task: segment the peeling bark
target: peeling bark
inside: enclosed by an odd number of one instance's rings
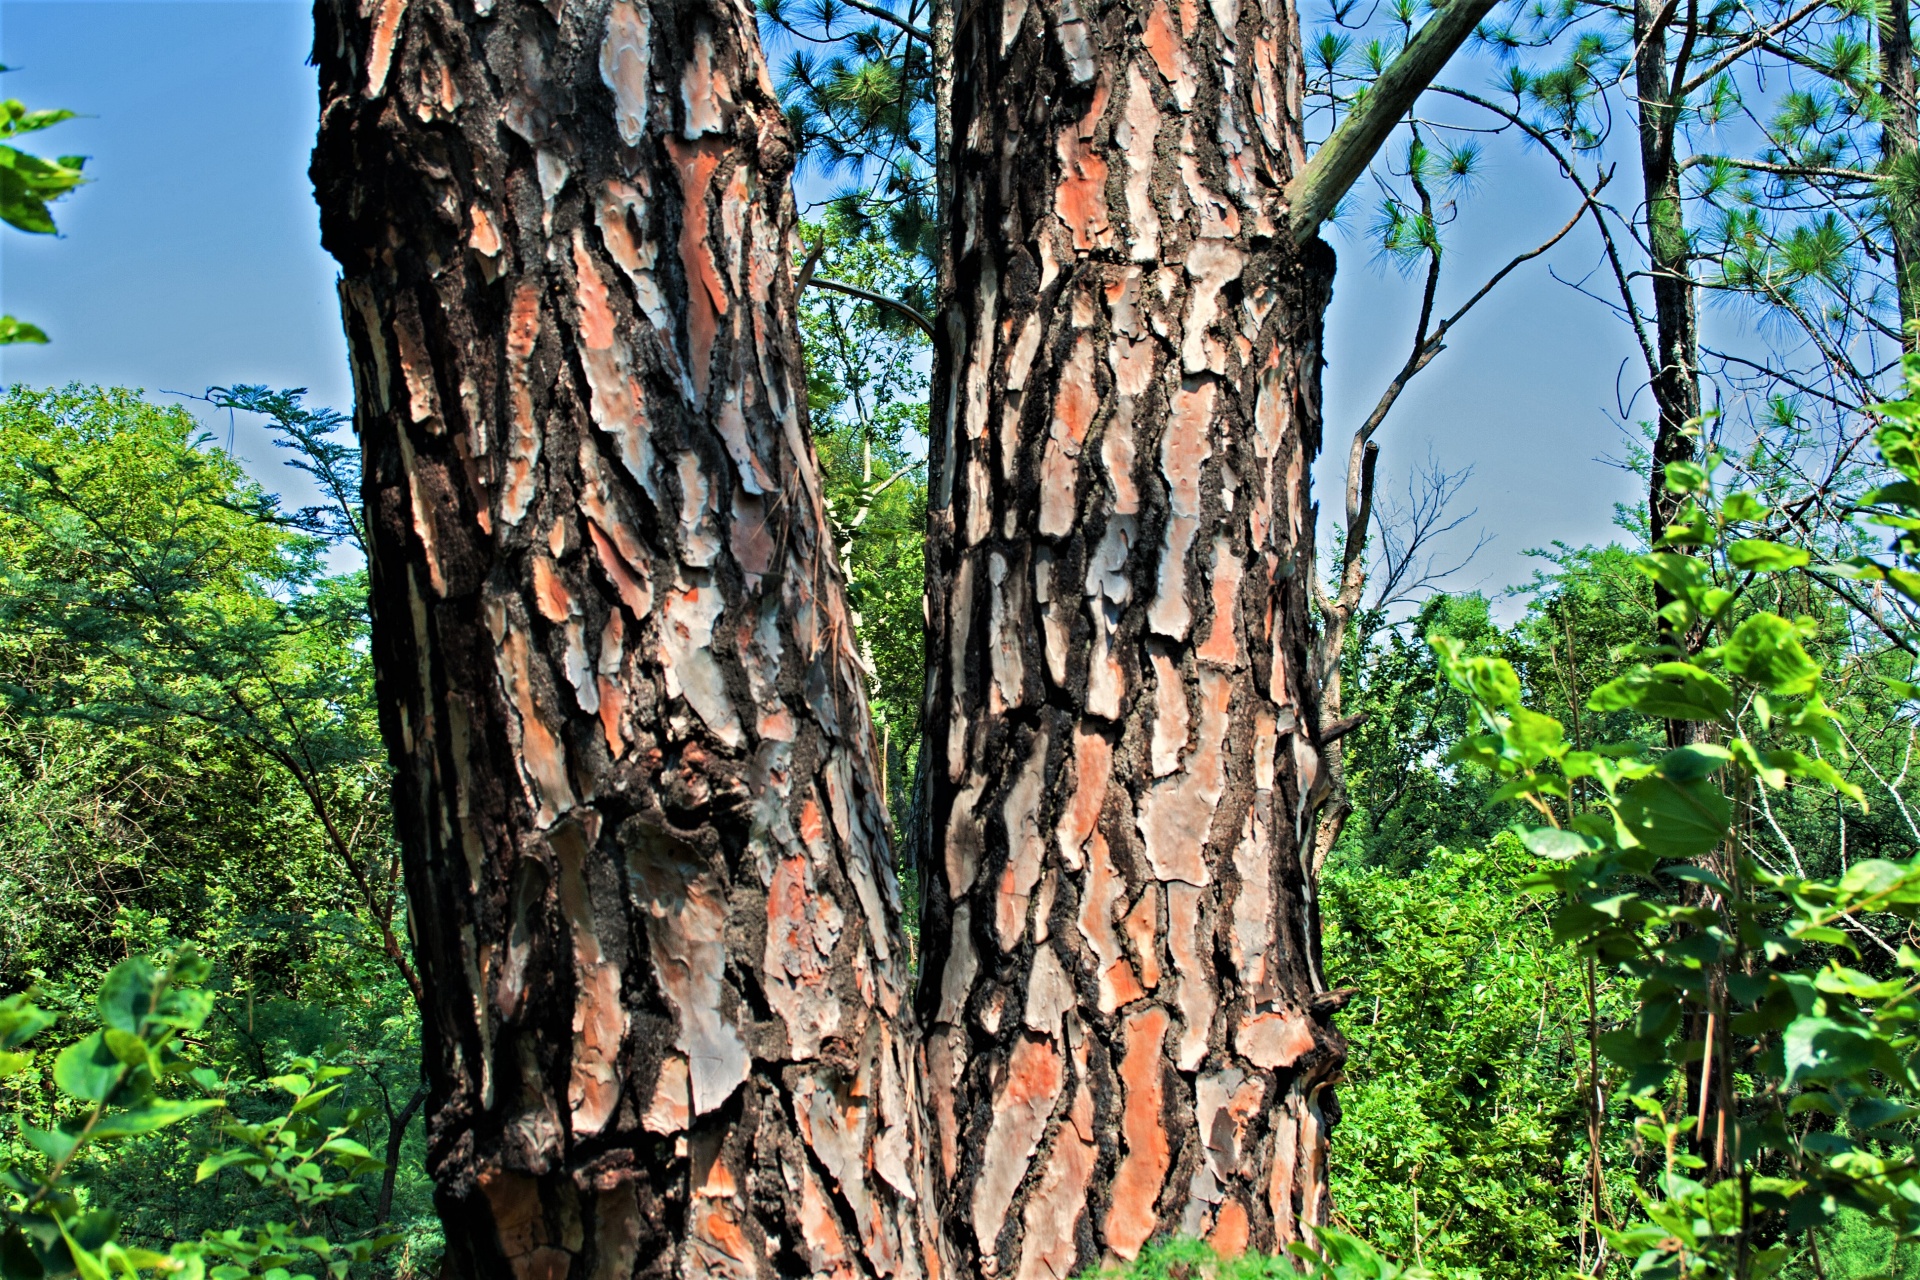
[[[426,1007],[431,1167],[448,1231],[448,1274],[532,1279],[795,1275],[933,1277],[943,1273],[922,1067],[861,677],[811,455],[789,270],[791,144],[761,61],[750,7],[699,0],[639,5],[626,0],[322,0],[316,11],[323,117],[313,168],[327,246],[339,260],[367,476],[375,650]],[[1035,1007],[1048,1029],[1063,1017],[1058,996]]]
[[[925,866],[922,988],[946,1221],[960,1266],[989,1276],[1064,1277],[1178,1231],[1207,1236],[1226,1252],[1279,1248],[1325,1217],[1325,1140],[1343,1046],[1317,1000],[1317,924],[1303,867],[1327,773],[1318,754],[1306,581],[1313,565],[1306,463],[1319,445],[1320,336],[1333,261],[1321,242],[1296,243],[1281,196],[1302,162],[1298,12],[1283,0],[1129,0],[1104,8],[1012,2],[957,11],[951,109],[950,291],[936,320],[929,667],[922,763],[927,831],[947,843]]]

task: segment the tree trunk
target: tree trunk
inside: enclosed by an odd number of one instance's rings
[[[1128,0],[1106,7],[1007,3],[958,10],[951,108],[955,191],[947,234],[955,288],[936,327],[928,709],[923,745],[934,852],[922,867],[926,897],[920,993],[947,1225],[963,1272],[1060,1277],[1173,1232],[1203,1235],[1228,1253],[1296,1240],[1326,1215],[1325,1148],[1342,1048],[1317,971],[1317,922],[1304,866],[1324,781],[1310,668],[1308,462],[1319,445],[1321,340],[1333,255],[1318,239],[1296,249],[1279,194],[1302,160],[1298,13],[1281,0]]]
[[[1884,166],[1897,174],[1886,195],[1888,225],[1893,243],[1900,322],[1908,351],[1920,349],[1920,334],[1913,328],[1920,319],[1920,181],[1920,101],[1917,97],[1911,20],[1907,0],[1891,0],[1881,8],[1878,27],[1880,46],[1880,92],[1886,103],[1881,142]]]
[[[417,952],[425,984],[430,1166],[448,1236],[448,1274],[535,1280],[718,1275],[932,1276],[940,1271],[915,1030],[864,694],[811,454],[790,276],[791,142],[760,57],[751,7],[708,0],[322,0],[316,10],[323,121],[313,168],[327,246],[339,260],[366,473],[375,651]]]
[[[1649,480],[1650,539],[1657,540],[1677,515],[1684,499],[1667,488],[1664,471],[1669,462],[1693,460],[1696,447],[1687,426],[1701,414],[1696,300],[1675,145],[1681,103],[1673,96],[1666,33],[1677,5],[1673,0],[1634,0],[1635,65],[1640,149],[1656,328],[1657,367],[1651,371],[1657,417]],[[1690,4],[1684,20],[1691,24],[1695,16]],[[1683,36],[1683,48],[1693,42]]]

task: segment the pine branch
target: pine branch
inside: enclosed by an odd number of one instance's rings
[[[1496,0],[1454,0],[1419,31],[1375,81],[1363,99],[1287,185],[1290,231],[1297,245],[1312,239],[1415,101],[1493,7]]]
[[[916,309],[905,303],[874,291],[814,274],[805,282],[811,287],[837,292],[887,308],[913,323],[923,331],[931,342],[934,337],[934,330],[930,321]]]

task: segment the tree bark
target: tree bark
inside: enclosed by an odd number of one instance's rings
[[[933,1276],[941,1271],[915,1027],[864,693],[809,441],[790,273],[791,143],[759,53],[751,6],[719,0],[320,0],[316,12],[323,118],[313,166],[326,245],[339,261],[365,466],[375,651],[417,954],[427,994],[429,1162],[448,1235],[448,1274],[535,1280],[715,1275]]]
[[[1280,194],[1302,162],[1299,13],[1281,0],[1124,0],[1108,7],[1011,1],[958,10],[952,92],[951,293],[935,326],[927,717],[922,747],[933,854],[926,860],[921,993],[946,1222],[961,1269],[1029,1278],[1063,1276],[1171,1233],[1203,1235],[1227,1253],[1295,1241],[1326,1216],[1325,1135],[1337,1116],[1330,1085],[1345,1055],[1317,969],[1317,921],[1304,865],[1325,783],[1310,662],[1308,462],[1320,443],[1320,344],[1333,255],[1317,238],[1296,244]]]
[[[1920,97],[1917,93],[1911,20],[1907,0],[1891,0],[1881,8],[1879,19],[1880,87],[1886,111],[1882,132],[1883,168],[1897,175],[1886,194],[1887,218],[1893,244],[1900,321],[1907,351],[1920,350],[1920,335],[1914,327],[1920,320],[1920,186]]]
[[[1678,0],[1635,0],[1633,29],[1640,151],[1656,330],[1657,367],[1650,371],[1657,416],[1649,480],[1650,539],[1656,542],[1678,513],[1684,498],[1667,488],[1664,471],[1669,462],[1693,460],[1696,444],[1687,427],[1701,414],[1697,309],[1675,143],[1682,101],[1668,83],[1673,74],[1666,37]],[[1682,20],[1691,25],[1697,17],[1690,2]],[[1682,48],[1692,46],[1688,33],[1683,33]],[[1669,639],[1668,628],[1662,623],[1662,639]]]

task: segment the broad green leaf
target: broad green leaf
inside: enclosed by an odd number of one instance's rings
[[[1761,613],[1745,619],[1719,651],[1727,670],[1776,695],[1796,696],[1813,691],[1821,670],[1806,652],[1793,625],[1775,614]]]
[[[1734,541],[1728,548],[1728,559],[1735,569],[1747,571],[1776,572],[1805,566],[1811,559],[1809,552],[1802,548],[1760,539]]]
[[[256,1152],[246,1149],[235,1149],[214,1154],[203,1159],[196,1169],[195,1182],[202,1182],[228,1167],[262,1165],[265,1159]]]
[[[1685,782],[1708,776],[1717,771],[1731,759],[1731,753],[1725,748],[1711,744],[1698,744],[1679,748],[1666,753],[1659,761],[1658,770],[1662,775],[1676,782]]]
[[[0,1050],[11,1050],[19,1048],[40,1032],[53,1024],[55,1016],[33,1004],[29,994],[21,993],[0,999]]]
[[[1681,783],[1663,776],[1653,776],[1634,783],[1618,806],[1621,821],[1639,842],[1661,857],[1692,858],[1709,852],[1720,844],[1728,828],[1731,812],[1724,794],[1705,778]]]
[[[1519,829],[1520,838],[1527,848],[1536,855],[1558,861],[1566,861],[1587,855],[1600,847],[1597,840],[1565,829],[1532,827]]]
[[[1732,690],[1717,677],[1691,664],[1670,662],[1636,669],[1597,688],[1587,704],[1594,711],[1632,710],[1661,719],[1701,721],[1722,721],[1737,703]]]
[[[83,1039],[69,1046],[56,1057],[54,1068],[54,1082],[64,1092],[78,1100],[94,1102],[105,1100],[123,1079],[127,1069],[106,1046],[102,1032],[95,1031]]]
[[[219,1099],[192,1099],[186,1100],[150,1099],[141,1104],[116,1113],[95,1127],[93,1134],[98,1137],[127,1136],[148,1133],[226,1105]]]
[[[1873,1049],[1871,1036],[1858,1028],[1844,1025],[1827,1017],[1801,1016],[1789,1025],[1783,1037],[1783,1050],[1790,1086],[1809,1080],[1828,1080],[1854,1076],[1868,1071],[1872,1067]]]
[[[1689,494],[1702,492],[1708,487],[1708,474],[1704,467],[1694,462],[1681,460],[1667,463],[1663,473],[1667,489],[1677,494]]]
[[[158,970],[146,958],[134,957],[117,964],[102,983],[97,1002],[102,1022],[105,1027],[131,1034],[138,1034],[145,1019],[153,1012],[163,980]]]
[[[22,321],[10,315],[0,315],[0,345],[30,344],[46,344],[49,340],[44,330],[30,322]]]

